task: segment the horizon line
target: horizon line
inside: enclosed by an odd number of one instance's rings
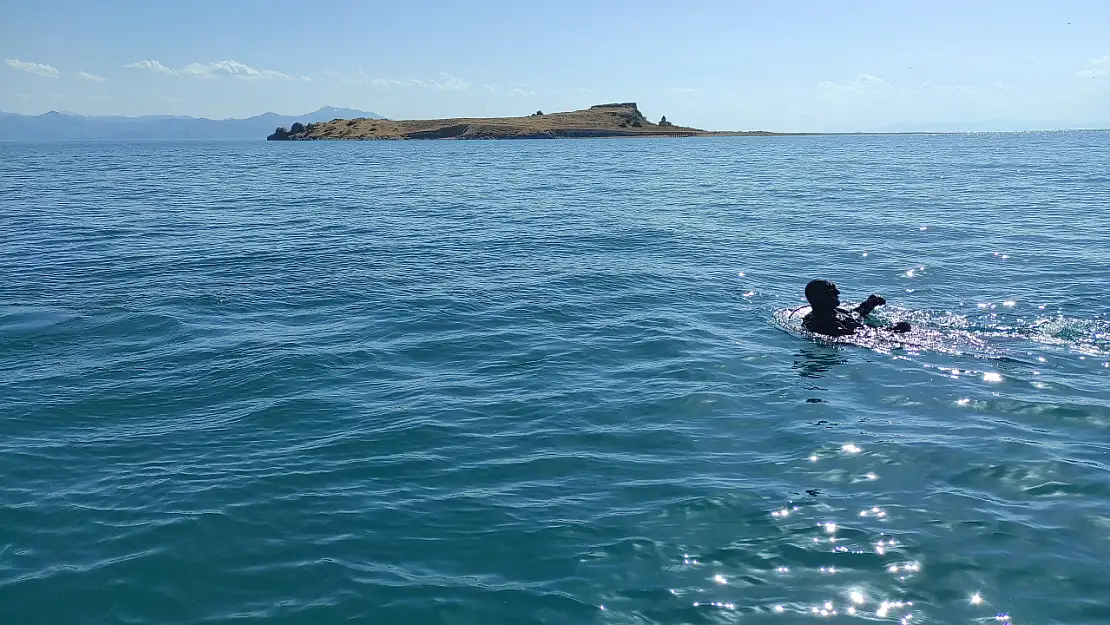
[[[956,128],[943,130],[911,129],[916,124],[906,122],[886,124],[885,127],[904,126],[906,130],[884,130],[880,129],[862,130],[796,131],[756,130],[739,131],[735,130],[705,130],[712,133],[747,132],[771,132],[796,135],[918,135],[1048,132],[1094,132],[1110,130],[1110,123],[1086,125],[1034,126],[1023,127],[1020,121],[1015,120],[1001,125],[1001,129],[983,129],[959,128],[961,122],[920,122],[921,127],[936,124],[952,125]],[[381,116],[391,121],[420,121],[390,118],[375,111],[365,110],[342,106],[325,105],[316,109],[301,113],[281,113],[270,110],[244,117],[206,117],[188,114],[148,113],[134,115],[120,114],[91,114],[53,109],[33,114],[12,112],[0,110],[0,115],[30,118],[53,114],[82,118],[111,118],[140,119],[146,117],[159,117],[214,121],[239,121],[267,115],[294,117],[312,114],[327,109],[342,109]],[[967,122],[968,127],[980,124],[989,124],[989,122]],[[1014,128],[1004,128],[1007,125],[1017,126]],[[465,117],[453,118],[449,119],[466,119]]]

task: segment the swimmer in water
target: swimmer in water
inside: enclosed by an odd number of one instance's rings
[[[854,334],[858,329],[865,327],[864,320],[874,309],[886,303],[885,298],[873,293],[862,304],[849,311],[840,308],[839,291],[834,283],[823,279],[815,279],[808,283],[805,289],[805,295],[810,304],[811,310],[803,319],[803,328],[815,333],[835,337]],[[900,333],[910,332],[912,326],[907,322],[903,321],[891,326],[879,328]]]

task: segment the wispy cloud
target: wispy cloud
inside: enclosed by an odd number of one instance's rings
[[[533,90],[521,88],[501,88],[494,84],[486,84],[482,87],[487,91],[496,95],[510,97],[534,97],[539,96],[537,92]]]
[[[937,84],[930,81],[926,81],[918,86],[901,90],[905,93],[910,95],[933,94],[963,96],[967,95],[984,96],[1000,91],[1012,90],[1012,85],[999,82],[988,84],[969,85],[963,84]]]
[[[347,75],[339,72],[331,71],[324,72],[326,76],[339,80],[344,84],[353,85],[364,85],[379,88],[388,88],[396,86],[410,86],[410,82],[391,79],[370,77],[367,73],[360,69],[357,75]]]
[[[1076,75],[1081,78],[1101,78],[1110,75],[1110,56],[1105,56],[1100,58],[1089,61],[1086,68],[1076,72]]]
[[[54,78],[58,78],[60,73],[58,69],[50,65],[23,61],[17,58],[5,59],[6,64],[14,69],[28,73],[45,77]]]
[[[890,83],[877,76],[862,73],[845,82],[823,81],[817,85],[817,98],[831,105],[854,107],[878,106],[880,111],[885,107],[917,107],[928,101],[930,106],[957,106],[987,108],[995,106],[1014,90],[1013,85],[1000,82],[977,84],[950,84],[927,81],[915,84]]]
[[[471,85],[466,81],[442,71],[436,78],[427,80],[417,79],[402,80],[391,78],[372,77],[359,68],[357,75],[349,75],[333,71],[324,72],[326,76],[339,80],[345,84],[369,86],[380,89],[387,89],[395,87],[419,87],[428,89],[449,91],[469,89]]]
[[[430,81],[424,82],[414,80],[413,82],[427,88],[450,91],[461,90],[469,90],[470,84],[462,79],[445,72],[441,72],[437,78]]]
[[[355,80],[355,84],[362,84],[381,89],[386,89],[398,86],[402,87],[409,86],[413,86],[413,82],[387,78],[372,78],[360,69],[358,78]]]
[[[258,69],[234,60],[221,61],[202,63],[192,63],[182,69],[180,73],[201,78],[214,78],[221,74],[249,80],[271,79],[292,80],[288,75],[274,70]]]
[[[128,68],[145,69],[157,73],[168,75],[174,75],[178,74],[177,70],[163,65],[157,61],[153,60],[142,60],[136,62],[123,65],[124,68]]]
[[[81,79],[93,82],[105,82],[107,79],[103,77],[82,71],[79,71],[75,74]]]
[[[312,80],[313,79],[305,75],[301,75],[300,78],[300,80],[307,82],[311,82]]]
[[[696,89],[688,87],[672,87],[664,90],[664,92],[672,95],[683,96],[687,96],[695,94],[699,92]]]
[[[14,93],[10,96],[14,99],[26,101],[30,99],[30,95],[23,93]]]
[[[275,70],[259,69],[234,60],[227,60],[208,62],[193,62],[180,69],[166,66],[155,60],[144,60],[122,66],[129,68],[145,69],[155,73],[167,75],[181,75],[199,78],[211,79],[221,76],[228,76],[248,80],[294,80],[291,76]],[[307,77],[301,76],[302,80],[311,80]]]
[[[865,73],[859,73],[849,81],[841,83],[829,81],[823,81],[818,84],[818,89],[822,96],[832,98],[839,98],[847,96],[876,96],[891,93],[895,89],[887,82],[879,77]]]

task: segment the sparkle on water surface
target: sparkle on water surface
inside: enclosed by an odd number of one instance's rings
[[[406,623],[660,623],[886,619],[892,623],[1109,623],[1110,407],[1108,311],[1110,228],[1106,132],[635,141],[226,144],[0,144],[0,621],[7,623],[401,622]],[[845,341],[818,340],[798,331],[804,282],[819,276],[836,280],[847,305],[879,292],[888,298],[875,323],[908,320],[915,329],[903,338],[869,332]]]

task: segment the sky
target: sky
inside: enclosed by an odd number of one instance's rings
[[[398,119],[515,115],[577,109],[604,102],[635,101],[648,117],[706,129],[847,132],[875,130],[1110,127],[1110,1],[945,0],[922,2],[873,0],[707,1],[607,0],[428,2],[240,0],[225,2],[4,0],[0,34],[0,111],[34,114],[55,110],[94,115],[175,114],[217,118],[250,116],[269,111],[298,115],[324,106],[353,107]]]

